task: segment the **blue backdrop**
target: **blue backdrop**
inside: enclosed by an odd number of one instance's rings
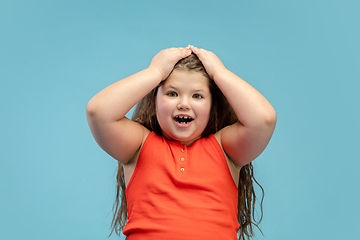
[[[330,239],[356,239],[360,212],[359,173],[360,166],[358,157],[360,109],[359,87],[360,63],[359,0],[314,0],[292,1],[279,0],[167,1],[112,0],[100,1],[1,0],[0,5],[0,164],[0,239],[9,240],[64,240],[106,240],[109,233],[115,189],[116,162],[98,147],[91,135],[86,122],[85,109],[88,100],[100,90],[112,83],[147,67],[152,57],[163,48],[193,45],[214,51],[228,68],[257,88],[274,106],[278,115],[277,128],[268,148],[255,162],[256,176],[265,189],[264,216],[261,226],[264,236],[257,232],[257,239],[278,240]]]

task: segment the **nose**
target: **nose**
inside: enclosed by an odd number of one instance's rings
[[[189,110],[191,109],[191,105],[189,103],[186,99],[180,99],[182,100],[178,103],[177,108],[179,110]]]

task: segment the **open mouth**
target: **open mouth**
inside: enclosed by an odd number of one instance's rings
[[[174,119],[176,121],[180,123],[181,124],[185,124],[189,123],[194,120],[194,119],[188,116],[178,115],[179,116],[175,116]]]

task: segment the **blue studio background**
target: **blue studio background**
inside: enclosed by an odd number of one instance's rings
[[[193,45],[214,51],[228,68],[257,88],[274,106],[278,115],[277,127],[268,148],[255,162],[256,176],[265,189],[264,216],[261,226],[264,236],[257,231],[256,239],[279,240],[357,239],[360,209],[358,139],[360,118],[359,105],[360,48],[359,17],[360,2],[356,0],[312,0],[294,1],[276,0],[170,1],[108,0],[102,1],[0,0],[0,197],[0,240],[64,240],[108,240],[115,191],[116,162],[97,146],[88,128],[85,113],[86,104],[91,97],[108,85],[147,67],[152,57],[163,48]],[[114,234],[109,239],[119,239]]]

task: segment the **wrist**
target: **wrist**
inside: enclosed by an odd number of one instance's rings
[[[220,80],[228,74],[229,74],[230,71],[226,68],[223,66],[219,67],[216,67],[218,68],[214,69],[213,75],[212,77],[215,82]]]
[[[144,70],[147,71],[149,75],[157,79],[159,83],[163,80],[164,80],[163,77],[164,79],[163,75],[163,71],[160,69],[154,66],[151,66],[151,65],[146,69]]]

